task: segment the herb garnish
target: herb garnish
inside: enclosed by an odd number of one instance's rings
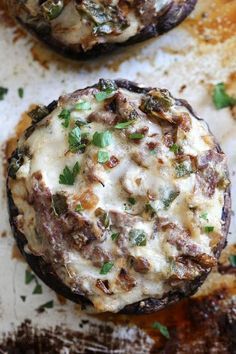
[[[214,231],[214,227],[212,226],[205,226],[204,229],[206,233],[209,233]]]
[[[114,263],[112,262],[105,262],[102,267],[100,271],[100,274],[104,275],[108,273],[112,268],[114,265]]]
[[[167,327],[158,322],[154,322],[152,326],[153,329],[159,330],[162,335],[168,339],[170,338],[170,335]]]
[[[133,245],[140,246],[146,246],[147,240],[147,236],[143,229],[134,229],[129,232],[129,239]]]
[[[102,132],[95,132],[93,136],[92,143],[96,146],[103,148],[110,145],[112,142],[112,135],[110,131],[106,131]]]
[[[156,211],[152,206],[150,203],[147,203],[145,206],[145,212],[149,213],[150,217],[152,218],[156,215]]]
[[[192,173],[192,169],[191,171],[190,166],[185,165],[187,164],[181,163],[175,166],[176,176],[178,178],[186,176],[191,174]]]
[[[99,163],[103,164],[107,162],[108,160],[109,162],[110,157],[108,152],[106,151],[99,150],[98,152],[97,159]]]
[[[40,6],[42,10],[42,13],[45,19],[48,20],[52,20],[59,16],[63,9],[64,5],[63,0],[45,0]]]
[[[83,111],[86,110],[91,110],[91,103],[87,101],[81,101],[77,103],[74,108],[75,108],[75,110]]]
[[[54,304],[54,301],[52,300],[50,301],[49,301],[39,306],[37,310],[40,312],[41,312],[46,308],[53,308]]]
[[[62,121],[62,125],[66,128],[68,128],[70,123],[70,111],[67,109],[63,109],[59,115],[57,116],[61,119],[65,121],[63,123]]]
[[[32,294],[42,294],[43,290],[42,292],[42,286],[40,284],[36,284]]]
[[[19,89],[18,87],[18,96],[21,98],[23,98],[24,94],[24,90],[21,86]]]
[[[75,211],[79,213],[80,212],[84,210],[81,204],[80,203],[76,206]]]
[[[138,133],[133,133],[129,135],[129,138],[135,140],[139,140],[144,138],[144,134]]]
[[[164,209],[167,210],[172,203],[178,196],[181,193],[178,191],[170,191],[168,198],[164,199],[163,200]]]
[[[204,214],[203,212],[200,216],[200,218],[205,220],[208,221],[208,214],[206,211]]]
[[[78,162],[77,161],[71,170],[67,165],[65,168],[64,167],[62,174],[60,174],[59,179],[59,184],[69,185],[73,185],[75,181],[76,176],[77,176],[80,171],[80,166]]]
[[[236,267],[236,255],[230,255],[229,257],[229,261],[232,266],[235,267]]]
[[[116,241],[118,238],[120,234],[118,233],[114,233],[111,235],[111,239],[114,241]]]
[[[26,296],[25,295],[21,295],[20,297],[23,302],[27,301],[26,300]]]
[[[214,87],[213,94],[213,101],[217,109],[221,109],[227,107],[231,107],[235,105],[236,105],[236,98],[229,96],[226,91],[224,83],[219,83]]]
[[[119,123],[114,126],[114,128],[119,129],[125,129],[129,127],[129,126],[134,124],[135,120],[130,120],[128,121]]]
[[[174,154],[178,154],[180,152],[181,148],[181,146],[177,144],[173,144],[170,148],[170,151],[174,152]]]
[[[71,152],[75,153],[76,152],[80,149],[81,145],[81,131],[79,127],[76,127],[70,131],[68,138],[69,148]]]
[[[0,86],[0,100],[3,100],[5,96],[8,92],[8,89]]]
[[[35,281],[35,276],[32,272],[27,269],[26,268],[25,275],[25,283],[26,285],[30,284],[34,279]]]
[[[128,201],[131,205],[135,205],[136,204],[136,200],[132,197],[130,197],[129,196]]]
[[[100,102],[104,101],[106,99],[111,97],[113,93],[117,90],[117,86],[114,81],[110,80],[105,80],[101,79],[99,82],[99,86],[100,92],[99,92],[94,95],[97,101]]]

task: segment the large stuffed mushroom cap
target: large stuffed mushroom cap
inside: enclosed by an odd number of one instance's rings
[[[44,1],[34,0],[16,1],[18,0],[6,0],[9,6],[9,11],[16,17],[18,21],[43,41],[62,54],[78,59],[82,59],[95,56],[103,52],[108,52],[121,45],[138,42],[161,34],[173,28],[186,18],[189,13],[193,10],[197,0],[104,0],[48,0]]]
[[[71,299],[97,311],[151,312],[195,291],[215,264],[225,243],[230,219],[230,198],[228,173],[225,156],[215,141],[205,122],[196,117],[188,104],[184,101],[174,99],[167,90],[152,88],[142,88],[128,81],[100,80],[98,84],[62,97],[48,107],[40,107],[32,112],[33,123],[20,140],[17,149],[10,160],[8,186],[10,218],[19,247],[33,269],[49,286]]]

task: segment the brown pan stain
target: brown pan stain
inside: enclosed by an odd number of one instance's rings
[[[201,42],[209,44],[215,44],[223,42],[232,37],[236,35],[236,0],[199,0],[194,13],[182,25],[183,28],[185,28]]]

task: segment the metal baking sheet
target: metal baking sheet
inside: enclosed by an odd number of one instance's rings
[[[236,110],[227,108],[217,111],[212,102],[212,90],[214,85],[220,82],[225,82],[229,94],[236,95],[236,0],[199,0],[196,10],[182,25],[159,38],[148,41],[86,63],[70,61],[55,54],[27,34],[13,21],[8,17],[1,3],[0,18],[0,85],[9,89],[4,100],[0,101],[0,142],[2,147],[0,173],[1,202],[0,223],[0,343],[6,343],[0,347],[0,353],[17,353],[9,350],[18,334],[19,338],[24,333],[25,347],[33,337],[38,343],[38,348],[33,353],[159,353],[186,353],[182,351],[168,349],[165,338],[151,328],[153,321],[162,321],[170,326],[170,333],[175,333],[171,311],[161,312],[150,316],[128,317],[117,315],[92,316],[84,314],[78,306],[58,296],[39,281],[43,288],[43,294],[32,294],[35,283],[25,284],[25,273],[27,266],[18,253],[9,227],[6,202],[5,181],[5,167],[6,159],[14,145],[14,137],[22,131],[27,123],[26,111],[35,104],[47,104],[62,94],[94,83],[100,78],[127,78],[147,86],[156,86],[169,89],[175,96],[187,99],[199,115],[207,121],[228,157],[232,187],[233,202],[232,211],[236,210],[236,115]],[[229,299],[233,298],[232,288],[236,288],[233,272],[219,274],[216,269],[208,281],[194,298],[170,308],[175,314],[183,314],[191,302],[218,290],[223,294],[223,287],[230,290]],[[233,212],[229,240],[230,245],[226,250],[222,259],[227,264],[227,256],[236,250],[233,245],[236,241],[236,218]],[[49,301],[53,301],[53,307],[41,312],[37,310],[39,306]],[[213,353],[232,353],[224,345]],[[20,98],[17,91],[20,87],[24,89],[24,97]],[[19,342],[16,346],[24,352],[24,345]],[[200,348],[196,353],[209,353]],[[48,349],[50,340],[53,349]]]

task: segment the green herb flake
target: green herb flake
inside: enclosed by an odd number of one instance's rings
[[[19,89],[18,87],[18,96],[21,98],[23,98],[24,94],[24,90],[21,86]]]
[[[152,206],[150,203],[147,203],[145,206],[145,212],[149,214],[152,219],[156,214],[156,211]]]
[[[110,157],[108,152],[106,151],[99,150],[98,152],[97,159],[99,163],[103,164],[109,161]]]
[[[100,274],[104,275],[108,273],[109,271],[110,273],[110,271],[114,265],[114,263],[112,262],[105,262],[102,267],[100,271]]]
[[[221,108],[231,107],[235,105],[236,105],[236,98],[229,96],[226,91],[224,83],[219,83],[214,87],[213,94],[213,100],[214,104],[217,109],[223,109]]]
[[[93,136],[92,143],[96,146],[103,148],[110,145],[112,142],[112,133],[109,131],[106,131],[102,132],[95,132]]]
[[[214,227],[212,226],[205,226],[204,229],[206,233],[210,233],[214,231]]]
[[[179,191],[170,191],[168,198],[164,199],[163,200],[164,209],[167,210],[175,199],[177,198],[180,193]]]
[[[67,109],[63,109],[59,115],[58,114],[59,119],[62,119],[63,120],[62,125],[63,126],[66,128],[68,128],[70,123],[70,111]]]
[[[129,135],[129,138],[133,140],[139,140],[144,138],[144,134],[138,133],[133,133]]]
[[[69,185],[73,185],[75,181],[76,176],[79,174],[80,170],[80,166],[78,162],[77,161],[71,170],[67,165],[65,168],[64,167],[62,174],[60,174],[59,179],[59,184]]]
[[[135,205],[136,204],[136,200],[132,197],[130,197],[129,199],[128,197],[128,201],[131,205]]]
[[[78,204],[75,209],[76,212],[80,212],[83,211],[83,208],[81,204]]]
[[[170,152],[171,150],[174,154],[178,154],[179,153],[181,149],[180,145],[176,144],[173,144],[170,148]]]
[[[50,301],[49,301],[39,306],[38,310],[41,311],[45,309],[45,308],[49,308],[47,309],[52,308],[53,308],[54,304],[54,301],[52,300]]]
[[[39,284],[36,284],[34,289],[32,293],[33,294],[42,294],[43,293],[42,288],[43,287]]]
[[[25,284],[27,284],[27,285],[31,283],[32,281],[36,279],[34,274],[30,271],[27,269],[26,268],[25,275]]]
[[[120,234],[118,233],[113,233],[111,236],[112,241],[116,241],[119,237]]]
[[[157,150],[154,149],[150,151],[150,155],[156,156],[155,155],[157,154]]]
[[[129,120],[131,121],[122,122],[115,125],[114,128],[119,129],[125,129],[134,124],[135,120]]]
[[[205,212],[201,214],[200,217],[200,218],[205,220],[208,221],[208,214],[209,213]]]
[[[176,177],[179,178],[190,175],[192,173],[192,169],[191,171],[188,166],[187,166],[183,163],[179,164],[175,166]]]
[[[129,232],[129,240],[131,241],[132,245],[139,246],[146,246],[147,242],[147,236],[143,229],[134,229]]]
[[[103,91],[99,92],[94,95],[97,101],[100,102],[104,101],[105,100],[110,97],[111,97],[111,95],[113,91],[107,90],[109,91]]]
[[[62,11],[64,7],[64,3],[63,0],[45,0],[40,6],[42,10],[42,13],[45,19],[50,21],[58,17]]]
[[[76,128],[72,129],[68,136],[68,140],[69,146],[70,151],[74,153],[78,151],[79,151],[81,144],[81,131],[79,127],[74,127]]]
[[[78,102],[75,106],[75,110],[81,111],[90,110],[91,110],[91,103],[87,101],[82,101]]]
[[[20,297],[23,302],[27,301],[26,300],[26,296],[25,295],[21,295]]]
[[[167,327],[158,322],[154,322],[152,326],[153,329],[158,330],[159,330],[162,335],[168,339],[170,338],[170,335]]]
[[[236,255],[230,255],[229,257],[229,261],[232,266],[235,267],[236,267]]]
[[[3,100],[4,99],[6,94],[8,93],[8,89],[4,87],[1,87],[0,85],[0,100]]]

